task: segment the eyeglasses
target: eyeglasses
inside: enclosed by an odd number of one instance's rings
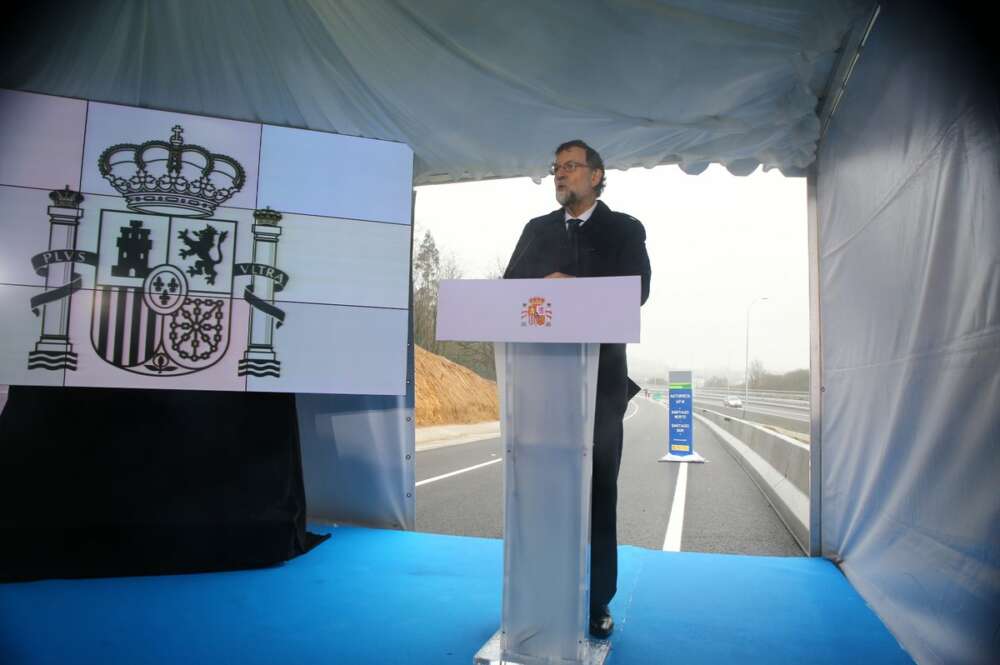
[[[551,164],[549,170],[550,174],[556,175],[561,171],[568,173],[566,174],[572,173],[578,168],[590,168],[588,164],[574,161],[569,161],[562,164],[554,163]]]

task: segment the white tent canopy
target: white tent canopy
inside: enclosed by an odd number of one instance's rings
[[[48,2],[24,15],[11,32],[22,37],[3,46],[1,85],[23,90],[401,141],[415,149],[415,184],[544,174],[553,147],[564,140],[583,137],[600,151],[609,167],[619,169],[675,163],[692,175],[716,161],[742,176],[761,166],[797,176],[814,160],[819,133],[817,106],[835,63],[836,53],[853,22],[864,18],[871,3],[854,0],[731,0],[709,3],[688,0],[603,3],[555,0],[545,2],[292,0],[185,2],[107,0],[77,4],[57,13]]]

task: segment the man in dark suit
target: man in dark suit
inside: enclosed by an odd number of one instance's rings
[[[636,275],[641,276],[641,303],[648,299],[651,271],[645,244],[645,232],[641,222],[626,214],[612,211],[598,199],[605,186],[605,171],[601,156],[583,141],[575,140],[559,145],[550,171],[555,177],[556,199],[563,207],[549,214],[532,219],[524,228],[503,278],[556,278],[621,276]],[[608,604],[616,592],[617,572],[617,542],[616,525],[617,483],[623,440],[623,418],[628,402],[639,389],[627,376],[625,344],[602,344],[600,350],[595,421],[592,486],[591,541],[590,634],[605,639],[614,630]]]

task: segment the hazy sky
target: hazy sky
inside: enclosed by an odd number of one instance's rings
[[[732,378],[743,377],[748,304],[764,295],[769,300],[753,304],[750,317],[750,357],[760,359],[768,371],[781,372],[809,366],[809,328],[806,187],[805,178],[784,178],[777,170],[738,178],[715,164],[698,176],[688,176],[674,166],[608,172],[608,185],[602,198],[612,209],[627,212],[644,223],[652,269],[651,295],[642,309],[641,343],[629,345],[630,372],[633,376],[659,374],[669,369],[694,369],[704,374],[729,372]],[[415,205],[415,241],[418,245],[426,229],[431,231],[442,255],[452,254],[466,278],[485,277],[507,262],[526,221],[557,208],[551,176],[538,185],[526,178],[419,187]]]

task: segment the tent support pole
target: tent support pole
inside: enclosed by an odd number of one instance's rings
[[[409,276],[408,322],[407,347],[406,392],[404,403],[407,426],[404,431],[406,437],[404,459],[400,461],[404,469],[405,523],[399,526],[402,530],[415,531],[415,459],[416,455],[415,442],[416,417],[415,406],[415,349],[413,307],[413,255],[415,224],[415,209],[417,197],[417,190],[411,186],[411,202]]]
[[[817,163],[813,162],[807,173],[807,197],[810,319],[810,461],[809,556],[822,556],[822,395],[824,391],[822,368],[822,337],[820,287],[820,260],[819,223],[817,205]]]

